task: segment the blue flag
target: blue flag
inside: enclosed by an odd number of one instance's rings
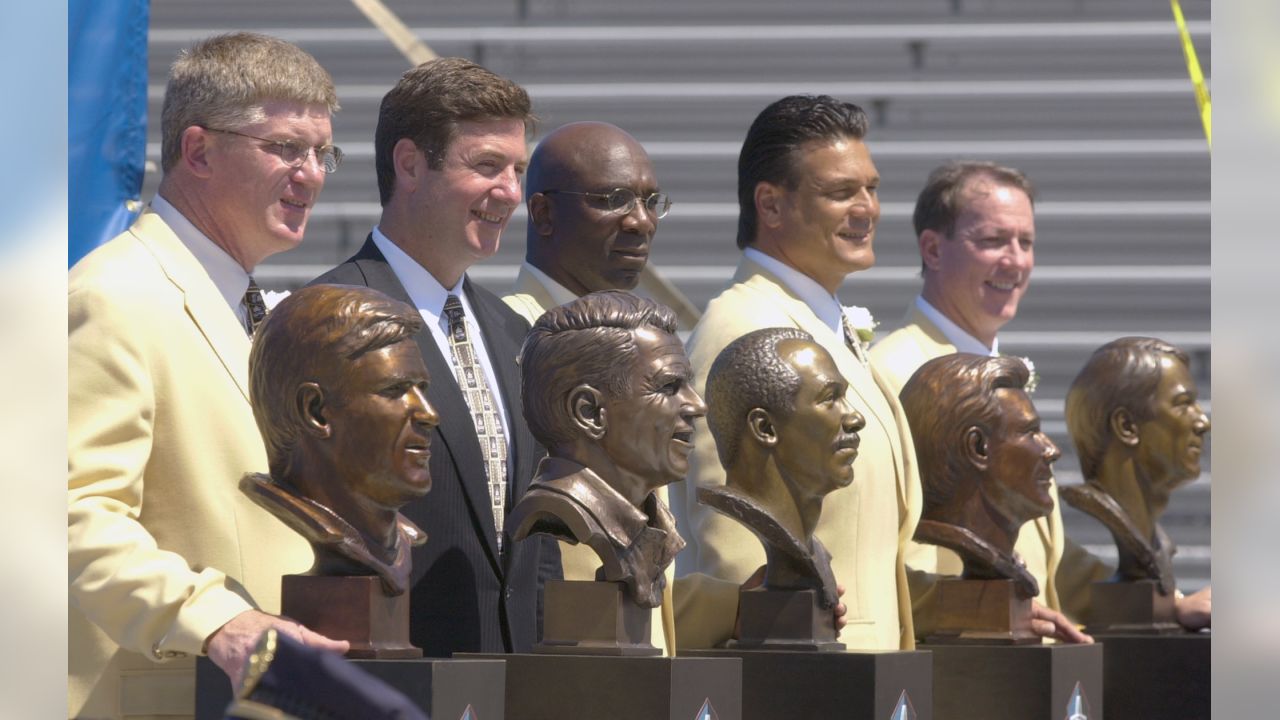
[[[70,0],[68,22],[68,173],[71,208],[68,219],[68,260],[70,265],[97,246],[126,229],[141,210],[140,194],[143,180],[146,147],[147,89],[147,38],[150,0]]]

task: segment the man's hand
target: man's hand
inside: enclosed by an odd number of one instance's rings
[[[843,602],[838,602],[833,611],[834,615],[837,638],[841,630],[846,626],[847,622],[845,616],[847,612],[847,608]],[[842,584],[837,584],[837,589],[838,597],[842,597],[845,593],[846,589]]]
[[[294,621],[255,610],[248,610],[234,617],[210,636],[207,645],[207,656],[230,677],[233,688],[238,688],[242,680],[247,662],[263,632],[273,627],[279,632],[312,647],[343,653],[349,650],[350,644],[346,641],[336,641],[312,631]]]
[[[1175,610],[1178,623],[1188,630],[1196,631],[1211,627],[1211,586],[1208,586],[1197,592],[1175,600]]]
[[[1093,644],[1093,638],[1083,633],[1061,613],[1046,607],[1033,600],[1032,605],[1032,618],[1031,625],[1033,632],[1041,637],[1055,639],[1061,642],[1080,644]]]

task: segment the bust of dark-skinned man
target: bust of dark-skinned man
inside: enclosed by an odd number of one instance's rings
[[[684,478],[692,445],[693,422],[706,413],[706,406],[690,383],[692,371],[677,333],[677,317],[669,308],[619,290],[589,294],[544,313],[530,331],[521,353],[523,408],[532,433],[548,450],[529,489],[508,518],[517,539],[542,532],[572,543],[584,543],[596,552],[602,564],[596,579],[623,584],[628,600],[643,609],[661,605],[665,569],[684,545],[669,511],[654,490]]]
[[[726,485],[698,487],[698,500],[746,525],[764,544],[767,561],[763,587],[767,590],[817,590],[822,608],[833,609],[839,598],[828,551],[813,534],[826,495],[853,482],[859,442],[858,432],[866,421],[845,399],[847,384],[828,353],[805,331],[794,328],[771,328],[754,331],[730,343],[715,359],[708,376],[709,426],[727,476]]]
[[[404,504],[429,492],[430,432],[439,418],[424,396],[429,375],[413,336],[423,328],[418,312],[372,288],[319,284],[294,292],[273,310],[256,332],[250,359],[250,392],[254,415],[266,445],[270,474],[249,473],[241,480],[241,490],[311,542],[316,556],[309,576],[376,576],[386,597],[402,596],[409,587],[411,547],[427,541],[424,533],[398,511]]]
[[[1124,336],[1097,349],[1071,385],[1066,398],[1066,419],[1080,462],[1085,484],[1060,489],[1064,500],[1102,522],[1112,534],[1118,550],[1118,569],[1110,582],[1095,584],[1091,626],[1105,632],[1104,615],[1129,630],[1139,629],[1111,613],[1101,592],[1128,592],[1122,585],[1153,585],[1154,617],[1142,622],[1143,630],[1179,631],[1179,624],[1192,630],[1209,625],[1210,601],[1208,589],[1185,599],[1177,597],[1172,560],[1177,547],[1158,522],[1174,491],[1200,476],[1205,437],[1212,424],[1198,402],[1196,384],[1191,375],[1187,353],[1157,338]]]

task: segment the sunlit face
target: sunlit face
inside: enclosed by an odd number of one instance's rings
[[[369,353],[344,366],[342,379],[335,383],[326,403],[327,418],[331,429],[331,442],[334,471],[339,477],[349,478],[356,495],[366,498],[378,507],[396,509],[429,491],[432,483],[428,468],[431,431],[440,420],[426,397],[428,374],[416,341],[405,340]]]
[[[692,386],[692,371],[681,341],[674,335],[648,326],[634,331],[637,353],[632,369],[630,392],[624,397],[606,398],[604,402],[606,429],[602,442],[604,450],[628,484],[650,490],[683,479],[688,471],[689,457],[693,449],[693,422],[706,414],[706,405]]]
[[[994,391],[1000,408],[997,426],[986,440],[987,470],[982,476],[980,490],[997,511],[1018,526],[1029,520],[1047,515],[1053,510],[1053,501],[1050,493],[1053,481],[1052,463],[1060,457],[1060,450],[1042,430],[1038,413],[1026,392],[1020,389],[1001,388]]]
[[[313,151],[300,167],[293,168],[284,163],[272,145],[252,138],[206,130],[209,143],[208,155],[210,176],[203,192],[203,201],[211,211],[210,228],[203,228],[210,237],[249,270],[264,258],[297,246],[302,240],[311,211],[325,183],[326,176]],[[332,144],[330,116],[326,106],[269,100],[263,107],[265,120],[240,127],[224,128],[275,141],[295,141],[310,148]]]
[[[521,179],[527,166],[525,124],[517,118],[458,122],[455,135],[447,148],[441,170],[425,169],[421,191],[420,219],[423,242],[435,249],[446,250],[458,261],[466,259],[465,267],[491,256],[498,251],[501,234],[521,201]]]
[[[610,289],[630,290],[636,287],[647,262],[658,221],[657,216],[640,201],[626,214],[611,211],[603,198],[556,193],[546,196],[551,204],[551,223],[554,230],[556,255],[559,266],[557,276],[568,289],[579,295]],[[583,163],[585,167],[570,180],[571,187],[557,188],[577,192],[607,194],[617,188],[631,189],[641,200],[660,190],[651,163],[643,148],[636,143],[619,141],[611,146],[597,159]]]
[[[1019,302],[1026,291],[1034,264],[1035,225],[1031,201],[1021,189],[995,185],[985,180],[972,181],[964,195],[966,203],[949,237],[926,230],[922,248],[929,271],[925,280],[936,288],[934,296],[941,305],[938,309],[975,337],[989,344],[1000,328],[1015,317]]]
[[[850,406],[846,398],[848,386],[827,351],[814,343],[803,340],[788,340],[780,343],[778,350],[785,362],[797,372],[801,381],[794,398],[794,408],[791,412],[779,411],[773,413],[778,442],[773,452],[787,484],[807,499],[821,497],[832,491],[849,485],[854,479],[854,461],[857,457],[860,440],[857,432],[865,426],[865,418]]]
[[[804,144],[793,160],[799,185],[793,190],[783,189],[780,204],[780,232],[784,238],[780,250],[784,261],[833,292],[848,274],[873,267],[875,260],[873,241],[880,214],[878,194],[879,174],[865,144],[858,140],[845,138],[832,142],[819,142]]]
[[[1161,378],[1151,402],[1154,417],[1138,425],[1138,463],[1157,487],[1167,492],[1199,476],[1205,435],[1211,428],[1210,420],[1197,402],[1197,388],[1188,368],[1174,356],[1162,355],[1160,360]]]

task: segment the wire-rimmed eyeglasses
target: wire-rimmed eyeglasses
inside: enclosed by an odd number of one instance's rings
[[[668,214],[671,204],[670,196],[661,192],[655,192],[643,198],[637,195],[633,190],[626,188],[616,188],[606,193],[581,192],[562,190],[545,190],[541,191],[544,195],[559,194],[574,195],[597,199],[604,202],[610,211],[624,215],[629,214],[634,210],[638,202],[642,202],[646,209],[656,218],[663,218]]]
[[[344,154],[338,146],[326,145],[311,147],[293,140],[275,140],[256,136],[233,130],[206,127],[205,129],[214,132],[234,135],[266,143],[273,153],[279,156],[284,163],[293,168],[301,167],[306,161],[311,152],[314,152],[321,168],[327,173],[334,173],[341,164]]]

